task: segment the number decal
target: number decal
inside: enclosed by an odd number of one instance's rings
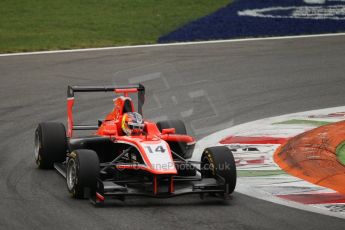
[[[156,146],[158,147],[154,150],[157,152],[165,153],[163,152],[165,152],[165,148],[164,150],[163,146],[159,145],[160,146]]]
[[[148,151],[149,153],[153,153],[152,148],[149,146],[145,146],[145,147]]]
[[[146,159],[148,164],[151,169],[159,171],[168,171],[172,170],[173,173],[176,170],[169,148],[168,144],[163,140],[160,140],[162,141],[158,141],[149,143],[142,143],[143,150],[143,154],[147,155],[146,156]]]
[[[155,148],[154,152],[151,147],[152,146],[145,146],[145,147],[149,153],[160,153],[158,152],[163,153],[167,150],[163,147],[164,146],[159,145]]]

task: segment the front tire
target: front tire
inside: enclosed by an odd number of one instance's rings
[[[69,192],[73,198],[81,199],[89,197],[96,191],[97,182],[97,178],[99,178],[99,170],[100,172],[99,159],[97,154],[95,151],[86,149],[80,149],[74,151],[71,153],[67,163],[67,168],[66,177],[67,187]]]
[[[60,163],[66,160],[67,144],[66,131],[64,126],[62,123],[48,122],[40,123],[37,128],[35,132],[35,148],[34,146],[35,159],[37,166],[42,169],[52,169],[55,162],[56,163]]]
[[[227,147],[223,146],[218,146],[214,147],[206,148],[203,153],[201,159],[201,172],[203,178],[215,178],[222,177],[225,183],[225,190],[224,194],[228,195],[232,193],[236,186],[237,175],[236,170],[236,166],[234,158],[232,152]]]

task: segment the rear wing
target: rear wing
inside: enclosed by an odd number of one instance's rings
[[[93,130],[98,128],[98,126],[86,125],[74,125],[73,120],[73,116],[74,94],[77,92],[108,92],[123,93],[125,97],[130,93],[137,93],[138,97],[138,113],[142,114],[142,109],[145,99],[145,87],[141,84],[135,84],[133,85],[128,85],[118,86],[120,85],[112,86],[68,86],[67,93],[67,136],[71,138],[73,130]]]

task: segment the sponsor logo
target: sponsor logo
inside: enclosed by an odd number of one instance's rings
[[[324,20],[326,19],[331,20],[345,20],[345,4],[328,5],[324,5],[323,3],[332,2],[336,1],[326,1],[309,0],[303,2],[313,4],[314,5],[294,6],[278,6],[265,8],[251,9],[247,9],[238,11],[238,16],[245,16],[265,18],[274,18],[297,19],[301,19]],[[341,2],[345,3],[345,1],[338,1],[336,2]]]

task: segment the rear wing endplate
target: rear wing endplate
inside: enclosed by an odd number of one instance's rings
[[[97,126],[85,125],[73,125],[73,114],[74,96],[76,92],[108,92],[123,93],[125,97],[130,93],[138,93],[138,113],[142,114],[142,108],[145,101],[145,87],[141,84],[133,84],[131,85],[125,85],[119,86],[121,85],[111,86],[68,86],[67,93],[67,136],[71,138],[73,130],[90,130],[97,129]]]

